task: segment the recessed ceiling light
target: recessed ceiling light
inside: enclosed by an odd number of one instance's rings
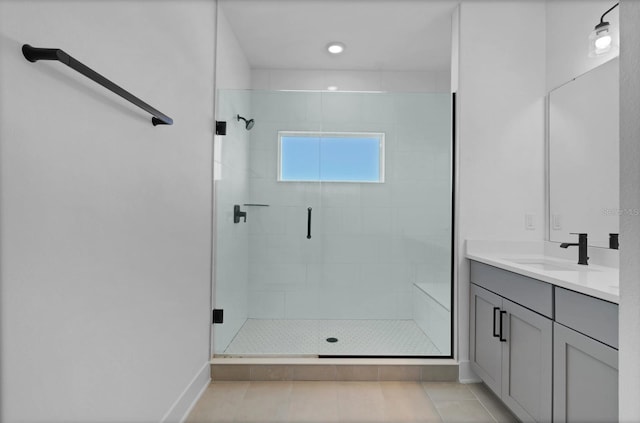
[[[337,42],[332,42],[327,45],[327,49],[330,53],[334,54],[338,54],[342,53],[345,49],[345,45],[343,43]]]
[[[336,86],[328,86],[328,91],[337,91],[338,89],[338,87]]]

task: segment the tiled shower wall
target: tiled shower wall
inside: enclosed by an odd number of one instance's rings
[[[451,98],[448,93],[412,94],[254,91],[251,95],[252,116],[256,121],[249,143],[249,203],[269,204],[269,207],[248,207],[249,318],[338,319],[412,319],[412,286],[414,282],[450,286],[451,242]],[[277,182],[277,134],[279,130],[384,132],[386,145],[386,181],[380,184],[289,182]],[[306,239],[307,207],[312,207],[312,239]]]

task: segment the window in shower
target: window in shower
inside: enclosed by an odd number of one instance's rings
[[[326,132],[302,132],[282,131],[278,133],[279,158],[278,163],[278,181],[341,182],[384,183],[384,133],[348,133]]]

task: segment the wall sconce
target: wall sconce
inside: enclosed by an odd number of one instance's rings
[[[595,26],[589,37],[589,57],[596,57],[610,51],[613,43],[613,38],[612,29],[610,26],[609,22],[603,21],[606,15],[619,5],[619,3],[617,3],[606,11],[601,17],[599,24]]]

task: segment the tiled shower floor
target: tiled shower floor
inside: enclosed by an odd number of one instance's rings
[[[225,351],[224,355],[253,356],[276,355],[333,355],[356,356],[432,356],[441,355],[440,351],[416,324],[413,320],[284,320],[248,319]],[[325,340],[331,337],[339,339],[334,343],[330,343]]]

